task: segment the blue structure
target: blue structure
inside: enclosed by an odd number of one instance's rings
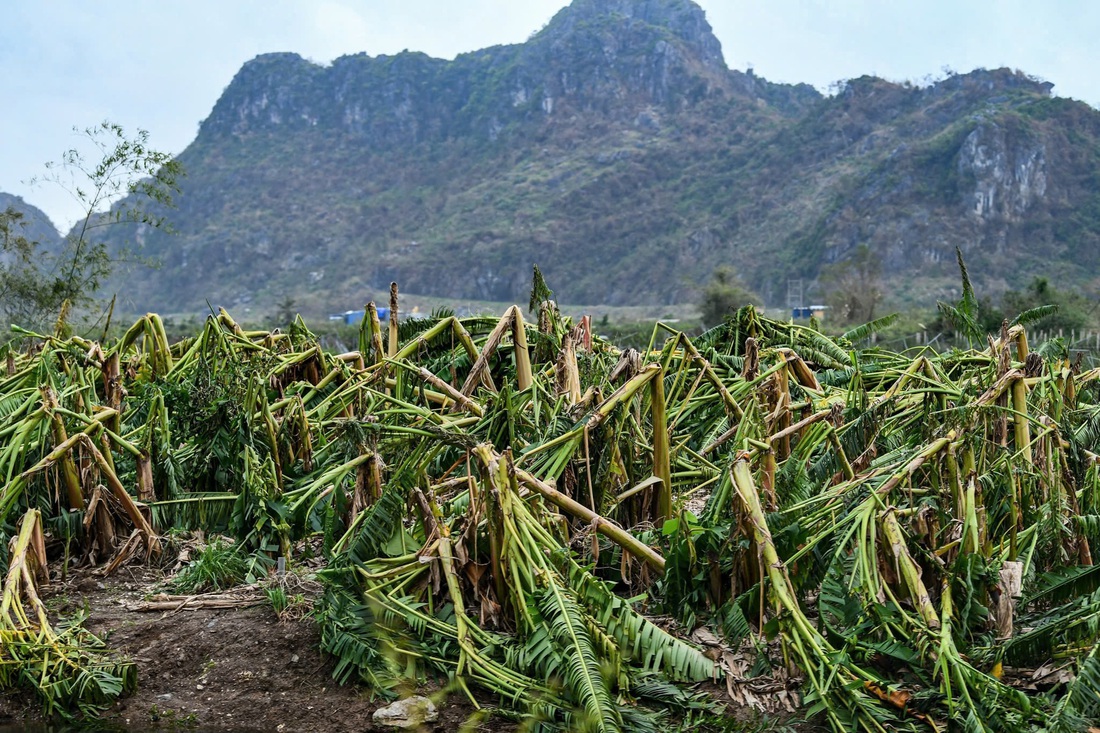
[[[803,319],[809,319],[812,317],[819,319],[823,319],[828,306],[822,305],[810,305],[812,306],[792,307],[792,319],[796,320]]]
[[[331,314],[328,318],[329,321],[343,321],[345,325],[358,325],[363,319],[365,315],[365,310],[360,310],[354,311],[350,310],[340,314]],[[388,319],[389,313],[388,307],[378,307],[377,311],[379,319],[384,320]]]

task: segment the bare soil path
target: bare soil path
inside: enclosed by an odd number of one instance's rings
[[[316,732],[394,730],[373,726],[372,713],[386,701],[372,701],[365,691],[355,686],[338,686],[331,677],[332,661],[318,651],[318,632],[312,620],[280,621],[268,603],[247,608],[181,610],[173,612],[138,612],[131,609],[157,590],[162,577],[160,571],[122,568],[114,577],[103,579],[84,572],[44,589],[51,613],[66,617],[86,607],[89,612],[87,627],[138,665],[138,689],[104,714],[103,722],[136,731],[159,727],[266,733],[281,731],[311,731]],[[41,722],[40,706],[30,693],[0,693],[0,727]],[[473,711],[468,703],[452,695],[440,709],[440,720],[432,726],[436,731],[457,731]],[[498,720],[491,725],[495,731],[512,727]]]

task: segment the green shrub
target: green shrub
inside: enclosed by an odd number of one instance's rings
[[[173,579],[172,584],[177,591],[187,593],[197,593],[229,588],[240,584],[245,581],[249,568],[248,559],[237,551],[235,546],[218,538],[203,548],[196,558]]]

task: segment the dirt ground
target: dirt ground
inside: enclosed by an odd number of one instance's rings
[[[154,592],[162,578],[159,571],[123,568],[110,579],[82,573],[42,590],[52,615],[68,616],[85,606],[90,611],[86,626],[122,654],[138,664],[138,690],[119,702],[102,717],[105,724],[135,731],[158,728],[267,733],[279,731],[311,731],[315,732],[395,730],[373,725],[372,713],[386,701],[372,701],[360,688],[337,685],[331,676],[332,662],[318,651],[318,633],[311,619],[280,621],[269,603],[246,608],[142,612],[130,610]],[[28,693],[0,693],[0,730],[25,730],[42,722],[39,703]],[[457,731],[474,711],[467,701],[453,696],[439,704],[440,718],[428,730]],[[499,720],[469,730],[500,730],[512,727]]]

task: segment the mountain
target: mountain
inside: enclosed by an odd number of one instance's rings
[[[11,229],[11,234],[24,237],[31,242],[36,242],[46,249],[56,248],[61,239],[61,235],[47,215],[43,211],[24,201],[21,197],[0,191],[0,215],[12,210],[22,215],[17,225]]]
[[[868,77],[853,79],[829,97],[806,85],[773,84],[751,72],[730,71],[702,10],[690,0],[575,0],[525,43],[493,47],[441,61],[413,51],[391,56],[352,55],[322,67],[291,53],[265,54],[243,65],[180,158],[188,173],[178,210],[168,213],[177,233],[141,232],[146,253],[163,261],[161,270],[116,280],[121,297],[131,308],[186,311],[214,305],[268,304],[289,295],[313,310],[344,310],[383,294],[392,279],[406,292],[485,300],[524,300],[533,263],[539,264],[562,302],[620,305],[689,301],[716,266],[729,265],[772,305],[784,305],[788,278],[803,278],[812,287],[823,266],[844,260],[861,243],[881,257],[895,303],[927,303],[957,283],[953,248],[962,246],[978,285],[990,291],[1021,284],[1040,273],[1066,284],[1085,284],[1100,275],[1100,111],[1051,95],[1051,84],[1005,69],[953,75],[926,87]]]

